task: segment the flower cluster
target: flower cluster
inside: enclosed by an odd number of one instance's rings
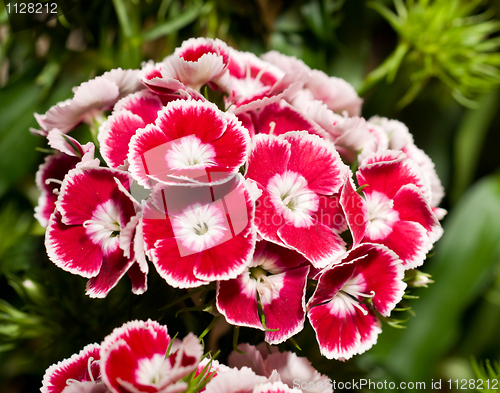
[[[328,382],[327,377],[317,372],[305,358],[298,357],[292,352],[280,353],[276,347],[241,345],[229,357],[230,368],[207,356],[203,356],[203,348],[197,337],[190,333],[183,340],[173,339],[169,336],[167,327],[151,320],[137,321],[128,322],[108,335],[101,344],[89,344],[78,353],[48,368],[43,379],[41,393],[173,393],[178,392],[257,393],[275,393],[308,392],[307,386],[312,386],[315,392],[320,385],[325,387],[321,391],[325,393],[331,393],[332,389]],[[292,390],[299,376],[306,382],[306,390]]]
[[[381,331],[380,316],[388,317],[405,292],[404,272],[422,265],[427,253],[442,233],[439,221],[446,212],[438,207],[444,192],[430,157],[416,147],[407,128],[399,121],[376,117],[366,120],[360,116],[362,101],[349,83],[309,68],[299,60],[272,51],[260,57],[234,50],[219,40],[201,38],[187,40],[161,63],[146,63],[141,70],[114,70],[76,87],[74,97],[53,107],[44,115],[38,115],[39,131],[58,152],[46,158],[36,177],[42,192],[35,215],[46,228],[46,249],[51,260],[61,268],[88,279],[87,295],[104,298],[126,273],[131,279],[133,293],[140,294],[147,290],[148,263],[152,263],[161,277],[174,288],[193,288],[216,282],[216,307],[230,324],[264,330],[266,343],[280,344],[302,330],[307,316],[315,331],[321,353],[328,358],[347,359],[372,347]],[[193,369],[177,369],[173,362],[164,367],[164,351],[135,358],[120,338],[136,325],[130,325],[107,338],[100,349],[102,380],[114,392],[157,391],[131,388],[144,379],[157,386],[174,383],[160,371],[171,367],[180,380]],[[95,141],[107,167],[94,158],[95,144],[82,145],[67,133],[83,121],[96,131]],[[260,391],[289,391],[267,374]],[[131,356],[123,375],[111,366],[115,356]],[[243,380],[232,371],[212,380]],[[185,387],[173,387],[163,391],[182,391]],[[196,350],[186,342],[184,351]],[[162,346],[169,346],[165,331]],[[98,378],[88,370],[87,378]]]

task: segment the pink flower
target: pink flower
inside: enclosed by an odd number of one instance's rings
[[[100,150],[103,157],[107,164],[112,168],[116,168],[124,163],[128,153],[128,148],[130,140],[137,130],[143,128],[148,124],[153,124],[156,120],[158,112],[163,108],[163,101],[165,96],[160,96],[145,90],[129,95],[121,99],[114,107],[113,112],[101,126],[99,130],[98,138],[100,143]]]
[[[265,60],[269,62],[283,70],[288,74],[299,73],[306,74],[304,90],[313,100],[317,100],[325,104],[328,109],[334,112],[340,113],[347,112],[349,116],[359,116],[360,114],[363,101],[357,94],[353,86],[343,79],[335,77],[330,77],[321,71],[310,69],[303,61],[291,56],[284,55],[275,51],[270,51],[261,56]]]
[[[372,347],[381,331],[378,320],[373,310],[361,301],[365,298],[371,298],[373,306],[382,316],[389,316],[390,312],[401,299],[407,286],[402,280],[404,276],[404,269],[396,254],[382,245],[365,243],[349,251],[339,264],[334,265],[328,269],[320,276],[316,290],[308,303],[308,317],[315,331],[321,353],[329,359],[348,359],[354,355],[362,353]]]
[[[222,41],[218,39],[200,38],[192,38],[182,43],[181,47],[177,48],[172,55],[167,58],[163,63],[153,67],[150,64],[143,74],[143,81],[151,88],[159,87],[163,91],[174,91],[188,87],[199,91],[202,86],[208,83],[216,84],[220,83],[229,62],[229,51],[227,45]]]
[[[251,261],[255,245],[255,235],[252,225],[254,213],[254,203],[245,186],[241,176],[236,176],[224,184],[213,186],[181,187],[167,186],[157,186],[153,192],[152,201],[146,205],[144,213],[144,238],[148,252],[159,274],[171,285],[179,288],[196,287],[217,280],[225,280],[238,277]]]
[[[267,105],[260,110],[252,112],[252,118],[253,122],[252,127],[254,134],[261,133],[265,134],[280,135],[290,131],[307,131],[308,133],[318,135],[328,140],[329,134],[315,122],[300,111],[289,104],[282,99],[281,101]]]
[[[196,336],[191,333],[186,336],[183,341],[176,340],[172,343],[166,327],[154,321],[131,321],[116,329],[104,339],[101,348],[101,365],[102,379],[113,393],[134,393],[138,392],[151,393],[175,393],[185,391],[188,386],[182,379],[196,369],[203,353],[203,349]]]
[[[136,211],[138,205],[126,190],[130,187],[127,173],[106,168],[88,167],[71,170],[63,180],[55,210],[50,219],[47,229],[45,243],[49,257],[56,265],[67,271],[90,279],[87,285],[87,294],[92,297],[105,297],[125,273],[132,279],[132,292],[139,294],[146,290],[147,265],[143,251],[140,215]]]
[[[205,393],[253,393],[255,388],[261,387],[268,382],[268,378],[262,376],[256,375],[253,371],[244,366],[241,370],[233,369],[217,375],[206,385]]]
[[[74,89],[74,97],[58,104],[50,108],[45,115],[40,118],[39,123],[42,123],[42,129],[49,132],[53,129],[58,129],[63,133],[67,133],[82,121],[91,124],[96,117],[102,116],[103,111],[111,107],[122,97],[140,89],[141,84],[138,75],[138,70],[123,70],[119,68],[105,73],[103,75],[82,84]]]
[[[270,378],[277,373],[281,381],[291,388],[296,387],[296,381],[307,382],[306,384],[302,384],[301,388],[304,393],[332,393],[332,385],[328,383],[328,377],[319,373],[311,364],[307,358],[298,356],[294,353],[289,351],[279,352],[278,348],[265,345],[262,343],[255,347],[248,344],[239,344],[238,348],[242,353],[234,351],[228,356],[228,364],[232,367],[236,367],[240,369],[246,367],[250,367],[256,374]],[[313,390],[308,388],[314,384]]]
[[[388,146],[388,139],[386,133],[378,126],[370,123],[361,117],[341,117],[335,123],[333,129],[332,139],[335,144],[337,149],[344,160],[349,163],[353,163],[356,160],[361,161],[373,152],[377,152],[387,150]]]
[[[244,52],[240,52],[232,49],[230,62],[228,67],[232,92],[232,94],[227,100],[227,106],[232,104],[231,111],[238,114],[258,109],[266,105],[278,102],[283,98],[292,95],[302,87],[307,75],[299,69],[287,74],[277,67],[266,61],[261,60],[252,53]]]
[[[361,230],[364,234],[364,242],[384,244],[398,255],[407,269],[413,268],[422,264],[427,253],[435,241],[442,235],[442,229],[435,215],[429,206],[430,194],[429,186],[418,165],[402,153],[388,150],[383,153],[374,154],[368,157],[360,167],[356,174],[359,186],[363,186],[364,202],[361,210],[366,211],[369,217],[368,221],[361,223]],[[348,221],[352,223],[352,217],[347,217]]]
[[[357,94],[352,85],[343,79],[335,77],[330,77],[323,72],[318,70],[311,70],[309,79],[306,84],[305,87],[311,91],[314,98],[325,103],[330,110],[339,113],[347,112],[349,116],[359,116],[360,114],[363,101]]]
[[[370,123],[378,125],[388,136],[388,148],[392,150],[399,150],[405,153],[408,158],[414,161],[419,165],[431,188],[431,197],[430,204],[432,208],[438,207],[444,195],[444,189],[435,169],[435,165],[427,154],[416,146],[414,142],[413,137],[406,126],[400,121],[375,116],[369,119]],[[444,210],[443,214],[447,214]]]
[[[129,169],[133,177],[143,186],[151,189],[154,181],[172,185],[217,184],[223,183],[233,176],[246,161],[249,142],[248,130],[244,129],[234,115],[220,111],[215,105],[209,102],[178,100],[170,103],[159,112],[155,124],[151,124],[140,130],[132,137],[128,155]],[[212,173],[213,177],[207,178],[207,173]]]
[[[60,152],[50,155],[45,158],[44,163],[40,165],[36,175],[36,184],[41,193],[38,201],[38,205],[35,209],[35,217],[39,222],[41,226],[46,227],[50,218],[55,208],[55,203],[58,197],[59,189],[66,174],[72,169],[82,166],[98,166],[100,162],[93,160],[95,147],[90,142],[82,147],[77,141],[69,137],[72,141],[74,147],[66,143],[62,149],[68,153]]]
[[[107,391],[106,387],[101,383],[100,358],[100,346],[97,344],[90,344],[83,348],[78,354],[74,354],[73,356],[49,367],[46,371],[42,382],[41,393],[59,393],[71,391],[68,386],[73,387],[75,393],[80,389],[86,389],[81,392],[103,392]]]
[[[217,287],[217,308],[226,318],[228,322],[235,325],[252,327],[264,330],[259,318],[258,303],[261,305],[265,319],[265,324],[268,329],[279,329],[275,331],[266,331],[266,341],[271,344],[277,344],[282,342],[302,330],[305,318],[305,292],[309,267],[304,265],[305,259],[298,253],[273,244],[263,241],[258,243],[251,263],[237,278],[227,281],[219,281]]]
[[[302,132],[291,132],[277,136],[259,134],[253,139],[253,146],[248,163],[247,177],[256,183],[263,195],[257,200],[255,224],[258,232],[264,239],[295,250],[305,256],[316,267],[324,267],[331,261],[345,252],[344,243],[331,226],[334,221],[335,207],[329,206],[331,196],[339,191],[346,178],[347,168],[342,162],[333,145],[317,136]]]

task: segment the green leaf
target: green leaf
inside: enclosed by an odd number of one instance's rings
[[[498,109],[500,94],[500,90],[496,90],[482,96],[479,100],[479,104],[477,109],[472,109],[467,111],[463,118],[455,140],[454,150],[455,162],[455,168],[454,187],[451,194],[453,202],[457,200],[469,185],[473,178],[480,156],[480,154],[487,131]]]
[[[203,5],[204,4],[200,2],[196,2],[185,11],[183,13],[156,26],[142,35],[142,41],[148,41],[153,40],[173,33],[193,22],[198,18],[202,11]],[[209,9],[205,8],[203,11],[209,12]]]

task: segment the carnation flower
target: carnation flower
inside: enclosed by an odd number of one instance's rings
[[[256,182],[263,195],[258,199],[256,207],[256,227],[259,233],[264,239],[295,250],[302,254],[316,267],[324,267],[331,261],[345,252],[344,243],[340,237],[330,226],[334,219],[326,204],[329,200],[324,196],[331,196],[339,191],[344,181],[347,169],[340,159],[332,144],[306,132],[290,132],[277,137],[260,134],[254,137],[252,150],[249,159],[247,177]]]
[[[138,183],[147,188],[152,188],[152,180],[170,185],[217,184],[223,183],[232,177],[246,161],[249,142],[248,130],[244,129],[234,115],[220,111],[215,105],[209,102],[177,100],[168,104],[165,108],[160,111],[154,125],[148,125],[139,131],[132,137],[129,148],[128,161],[130,165],[129,170]],[[212,177],[207,177],[207,173],[213,173]]]
[[[85,392],[99,393],[107,391],[106,387],[101,384],[100,355],[100,346],[97,344],[90,344],[83,348],[78,354],[74,354],[73,356],[49,367],[46,371],[42,382],[41,393],[50,393]]]
[[[400,260],[394,252],[381,245],[365,243],[354,248],[337,264],[326,270],[320,276],[316,290],[308,303],[308,317],[315,331],[321,353],[329,359],[349,359],[355,354],[360,354],[372,347],[381,331],[379,322],[372,308],[361,301],[365,299],[371,299],[373,306],[380,314],[387,316],[403,296],[406,285],[402,280],[404,276],[404,270]]]
[[[104,340],[101,347],[101,368],[103,381],[115,393],[130,393],[141,392],[154,393],[158,392],[173,393],[185,391],[188,386],[182,379],[195,370],[201,358],[203,349],[196,336],[190,333],[183,341],[177,340],[172,341],[165,326],[161,325],[155,321],[150,320],[146,321],[131,321],[116,329],[108,336]]]
[[[312,389],[301,387],[303,393],[333,393],[332,385],[328,383],[328,377],[319,373],[305,357],[300,357],[291,351],[280,352],[276,346],[269,346],[262,343],[255,347],[248,344],[239,344],[237,349],[241,352],[234,351],[229,355],[228,361],[229,366],[241,369],[245,367],[251,368],[256,374],[271,378],[273,373],[277,373],[281,381],[286,384],[289,388],[295,388],[294,381],[307,382],[308,386],[315,385]]]
[[[144,216],[144,238],[147,250],[159,274],[171,285],[179,288],[196,287],[215,280],[225,280],[238,277],[251,261],[256,241],[253,228],[254,204],[241,177],[237,176],[224,184],[213,186],[181,187],[157,186],[153,192],[152,199],[145,207]]]
[[[67,133],[82,121],[91,124],[96,117],[102,116],[104,110],[109,109],[122,97],[140,89],[140,82],[137,70],[123,70],[119,68],[105,73],[101,76],[83,83],[74,90],[74,97],[58,104],[50,108],[44,116],[40,118],[39,122],[45,132],[49,132],[53,129],[57,129],[63,133]]]
[[[384,244],[392,250],[402,259],[404,266],[408,269],[416,267],[422,264],[426,254],[442,233],[441,227],[429,204],[430,198],[430,190],[425,178],[417,164],[400,152],[388,151],[369,156],[360,167],[356,175],[359,185],[363,186],[364,202],[363,211],[367,211],[370,219],[363,224],[365,233],[363,241]]]
[[[149,65],[147,69],[143,72],[143,80],[145,84],[153,89],[159,87],[161,92],[169,92],[174,91],[188,87],[199,91],[202,86],[208,83],[215,85],[220,84],[229,62],[229,52],[226,44],[222,41],[218,39],[200,38],[192,38],[184,42],[180,47],[175,50],[174,54],[168,57],[164,62],[154,66]]]
[[[298,253],[273,244],[262,241],[257,244],[251,264],[235,279],[227,281],[219,281],[217,287],[217,308],[226,318],[229,323],[237,325],[264,329],[259,317],[258,304],[262,307],[263,314],[265,318],[266,341],[272,344],[277,344],[284,341],[301,330],[305,319],[305,292],[309,267],[304,265],[305,259]]]
[[[56,265],[67,271],[90,279],[87,285],[87,294],[93,297],[105,297],[126,272],[131,279],[133,292],[139,294],[146,290],[146,277],[148,269],[142,246],[142,234],[137,202],[128,194],[129,178],[126,173],[106,168],[89,167],[71,170],[63,180],[55,211],[52,215],[48,224],[45,243],[49,257]]]
[[[82,147],[75,139],[71,138],[73,146],[62,145],[61,147],[65,152],[61,151],[45,158],[44,163],[40,165],[36,175],[36,184],[41,193],[38,201],[38,205],[35,209],[35,217],[43,227],[46,227],[51,216],[54,211],[56,202],[63,179],[70,170],[82,166],[99,166],[99,161],[94,158],[95,146],[90,142]]]

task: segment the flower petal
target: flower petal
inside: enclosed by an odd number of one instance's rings
[[[77,354],[72,355],[71,357],[49,367],[46,371],[42,382],[41,393],[61,393],[67,386],[68,380],[75,380],[80,382],[87,381],[94,381],[100,379],[100,370],[99,366],[100,354],[100,346],[97,344],[91,344],[86,346]],[[89,370],[93,374],[89,375]]]
[[[279,228],[278,233],[281,240],[287,245],[303,255],[317,268],[322,268],[345,253],[345,243],[340,236],[333,232],[333,230],[318,222],[314,222],[310,227],[296,227],[292,224],[286,223]]]
[[[266,342],[273,344],[278,344],[285,341],[303,329],[305,318],[305,295],[309,266],[305,266],[299,268],[291,269],[283,273],[276,275],[268,276],[268,279],[272,280],[278,277],[282,282],[281,288],[273,299],[269,303],[263,304],[263,311],[265,316],[267,329],[280,329],[277,331],[266,331]]]

